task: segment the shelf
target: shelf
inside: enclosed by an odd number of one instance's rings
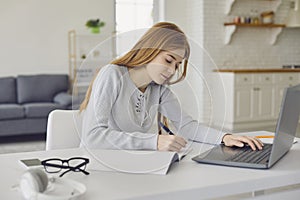
[[[245,27],[260,27],[264,28],[262,27],[271,28],[275,28],[279,27],[279,28],[281,27],[282,28],[286,26],[283,24],[249,24],[243,23],[245,24],[241,23],[224,23],[224,26],[230,26]]]
[[[300,69],[296,69],[282,68],[269,68],[261,69],[263,68],[251,69],[235,69],[231,68],[233,69],[222,69],[214,70],[214,72],[221,72],[242,73],[286,73],[295,72],[299,73],[300,71]]]
[[[74,84],[75,86],[80,87],[89,87],[90,83],[90,81],[83,82],[79,82],[78,80],[78,84],[76,81]]]
[[[227,44],[229,44],[230,43],[233,36],[237,29],[237,27],[241,27],[241,28],[245,27],[256,28],[268,28],[272,29],[269,43],[272,45],[274,45],[276,41],[278,36],[281,33],[282,29],[286,26],[283,24],[251,24],[233,23],[224,23],[225,29],[225,39],[224,43]]]
[[[70,30],[68,33],[68,40],[69,74],[72,92],[76,95],[82,95],[83,97],[88,87],[90,82],[94,76],[97,72],[99,68],[109,63],[115,56],[115,43],[114,38],[110,35],[106,35],[102,33],[98,34],[94,34],[90,33],[86,30]],[[81,59],[84,55],[85,59]]]

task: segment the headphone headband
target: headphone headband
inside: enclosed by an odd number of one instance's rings
[[[49,191],[50,192],[44,193],[39,193],[38,195],[38,199],[41,200],[61,200],[72,199],[76,199],[83,195],[86,191],[86,186],[81,183],[78,183],[80,182],[65,178],[51,178],[50,181],[52,184],[50,185],[56,188],[49,188],[54,191],[53,192]],[[58,190],[57,192],[54,192],[55,191],[54,190]],[[58,191],[62,192],[60,194]]]
[[[24,173],[20,181],[20,189],[24,198],[30,200],[34,199],[43,200],[65,200],[70,199],[74,200],[82,196],[86,192],[86,188],[84,184],[80,183],[77,181],[65,178],[50,178],[49,180],[47,174],[43,171],[39,169],[30,169]]]

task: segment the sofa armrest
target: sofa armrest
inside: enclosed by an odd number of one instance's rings
[[[67,107],[71,105],[72,103],[72,95],[71,95],[66,92],[59,92],[61,93],[56,94],[53,100],[56,103],[63,105]]]

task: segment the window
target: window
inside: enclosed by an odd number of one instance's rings
[[[116,31],[117,33],[121,33],[134,30],[136,29],[147,28],[153,25],[153,0],[115,0],[116,14]]]
[[[116,30],[116,56],[120,56],[129,50],[136,42],[147,29],[153,25],[153,0],[115,0]]]

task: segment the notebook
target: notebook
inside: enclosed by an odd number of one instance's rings
[[[299,120],[300,108],[300,85],[296,85],[285,89],[284,94],[275,132],[275,136],[272,144],[265,144],[263,150],[252,151],[250,147],[245,145],[245,146],[241,148],[237,147],[228,147],[222,144],[214,146],[216,147],[192,158],[195,161],[201,163],[221,165],[228,166],[249,168],[266,169],[270,168],[288,152],[294,142],[295,135]]]
[[[89,150],[90,156],[89,154],[90,162],[88,166],[87,165],[87,170],[96,171],[106,171],[127,173],[142,174],[151,174],[166,175],[170,168],[173,163],[180,160],[192,150],[191,146],[193,142],[188,142],[185,148],[183,148],[180,152],[162,151],[135,150]]]

